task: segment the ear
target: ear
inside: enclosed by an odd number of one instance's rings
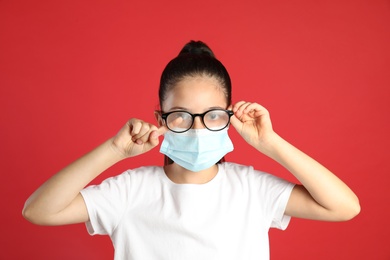
[[[155,110],[154,113],[155,118],[157,121],[159,127],[163,126],[164,124],[164,122],[161,116],[161,111],[157,110]]]

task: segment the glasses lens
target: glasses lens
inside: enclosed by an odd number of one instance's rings
[[[226,110],[211,110],[204,115],[204,123],[207,128],[215,131],[220,130],[224,128],[228,125],[230,117]]]
[[[177,132],[183,132],[187,130],[191,127],[192,123],[192,117],[190,113],[181,111],[177,111],[179,112],[174,112],[168,115],[167,120],[166,118],[167,127],[171,130]]]

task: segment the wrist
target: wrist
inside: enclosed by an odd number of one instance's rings
[[[109,149],[113,159],[117,161],[118,162],[127,158],[126,154],[116,145],[114,141],[114,136],[107,141],[108,149]]]
[[[255,148],[259,151],[268,156],[272,158],[274,157],[278,150],[278,147],[280,147],[284,141],[277,133],[273,132],[272,132],[260,140],[259,141]]]

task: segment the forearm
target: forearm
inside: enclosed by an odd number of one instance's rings
[[[313,159],[293,146],[276,134],[274,134],[268,141],[266,144],[262,144],[261,148],[262,152],[279,163],[292,173],[306,189],[317,203],[328,211],[332,212],[336,212],[341,215],[357,211],[359,206],[358,198],[349,187],[331,172],[323,166]]]
[[[28,215],[32,215],[36,214],[41,215],[50,215],[55,214],[66,208],[76,197],[85,186],[105,170],[123,158],[122,156],[113,149],[111,145],[112,141],[108,140],[93,150],[69,165],[52,177],[33,193],[26,202],[24,209],[24,213]]]

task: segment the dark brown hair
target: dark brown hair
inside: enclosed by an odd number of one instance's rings
[[[204,43],[200,41],[191,41],[186,44],[180,52],[178,56],[170,61],[165,68],[161,76],[159,91],[159,97],[160,107],[162,107],[162,102],[166,99],[167,93],[175,87],[178,82],[189,76],[206,76],[213,77],[218,80],[224,92],[228,106],[231,104],[231,82],[229,74],[224,66],[215,56],[209,47]]]

